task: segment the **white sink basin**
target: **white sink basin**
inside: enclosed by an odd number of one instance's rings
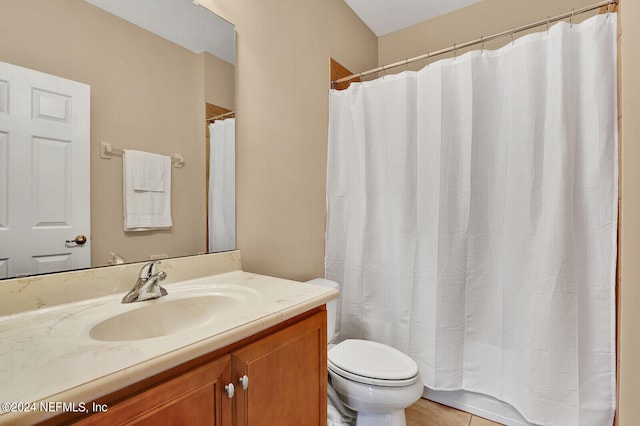
[[[230,286],[217,286],[205,290],[201,287],[182,289],[173,293],[169,288],[169,295],[157,299],[127,304],[119,304],[111,311],[109,316],[96,323],[89,330],[89,336],[95,340],[110,342],[141,340],[165,336],[222,321],[243,313],[259,295],[247,289]]]
[[[119,341],[138,340],[169,335],[187,329],[203,326],[222,315],[229,314],[230,310],[241,305],[240,301],[231,297],[215,295],[177,299],[146,305],[130,311],[122,313],[102,321],[91,328],[90,335],[93,339],[104,341]]]

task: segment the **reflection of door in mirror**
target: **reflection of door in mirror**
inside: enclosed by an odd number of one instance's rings
[[[202,127],[205,116],[205,102],[233,110],[235,106],[235,31],[232,25],[191,0],[3,0],[2,5],[3,23],[0,27],[0,61],[86,83],[91,86],[91,137],[90,171],[79,182],[91,181],[91,267],[107,265],[115,253],[128,262],[138,262],[158,258],[192,255],[206,252],[205,134]],[[100,156],[102,142],[110,142],[113,148],[137,150],[166,155],[181,153],[186,165],[172,174],[172,228],[134,233],[125,232],[123,225],[123,164],[120,158],[107,160]],[[157,28],[143,28],[134,24],[140,18]],[[64,234],[63,240],[73,240],[76,236],[87,232]],[[4,181],[0,173],[0,192]],[[0,233],[0,246],[5,241]],[[184,13],[195,16],[186,19]]]
[[[215,252],[231,250],[235,249],[235,128],[234,111],[217,105],[206,103],[206,155],[207,161],[206,168],[207,220],[206,241],[209,252]]]
[[[0,278],[60,271],[91,266],[90,242],[85,236],[90,234],[89,178],[90,89],[88,85],[6,63],[0,62],[0,241]]]

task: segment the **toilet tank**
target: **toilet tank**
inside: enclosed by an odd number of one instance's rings
[[[334,338],[337,314],[337,299],[334,299],[326,304],[327,314],[327,343],[330,343]],[[335,282],[327,279],[321,278],[317,278],[306,282],[309,284],[333,288],[334,289],[339,290],[339,285]]]

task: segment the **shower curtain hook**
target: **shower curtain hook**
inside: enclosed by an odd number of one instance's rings
[[[453,46],[454,52],[454,57],[453,55],[454,60],[456,59],[457,55],[457,48],[455,42]]]
[[[606,11],[607,18],[608,18],[610,10],[610,7],[613,1],[611,0],[609,0],[608,4],[607,5],[607,13]]]
[[[575,9],[572,9],[572,12],[570,18],[570,28],[572,28],[573,24],[573,18],[575,11]]]
[[[511,43],[513,46],[514,42],[514,37],[515,31],[515,27],[513,27],[511,34]]]
[[[549,30],[550,18],[551,17],[547,16],[546,29],[547,35],[549,34]]]
[[[483,39],[483,38],[482,34],[480,37],[481,47],[481,53],[483,53],[484,49],[485,43]]]
[[[336,84],[335,80],[332,80],[331,82],[331,86],[332,90],[335,90],[336,86]]]
[[[405,71],[408,71],[408,58],[405,58]]]

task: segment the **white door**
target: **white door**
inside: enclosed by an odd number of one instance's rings
[[[89,168],[90,136],[90,86],[80,83],[6,63],[0,62],[0,278],[90,267],[90,172]],[[86,236],[85,244],[65,243],[80,235]]]

